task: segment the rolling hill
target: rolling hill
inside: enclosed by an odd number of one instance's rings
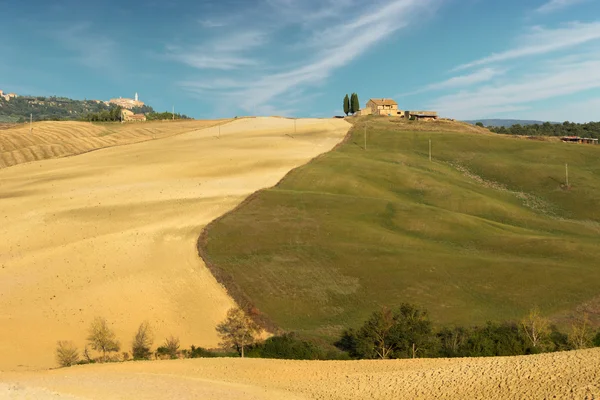
[[[222,124],[228,121],[182,120],[175,121],[159,121],[136,124],[104,123],[91,123],[67,121],[47,121],[34,123],[31,128],[29,124],[22,124],[8,125],[4,130],[0,125],[0,169],[22,163],[60,157],[70,156],[104,148],[162,138]]]
[[[587,310],[598,324],[600,276],[596,267],[600,252],[600,210],[596,205],[600,194],[600,147],[526,140],[492,133],[466,124],[447,122],[427,123],[368,117],[357,120],[347,140],[335,150],[290,173],[275,187],[259,192],[230,213],[206,227],[198,248],[213,272],[239,303],[255,307],[277,327],[320,337],[334,337],[344,328],[357,326],[382,305],[395,306],[402,302],[412,302],[427,308],[435,321],[445,324],[477,325],[489,320],[516,320],[537,305],[560,326]],[[570,187],[565,186],[565,163],[569,163]],[[433,162],[428,161],[429,139],[433,149]],[[367,151],[363,148],[365,125],[368,133]]]
[[[235,304],[205,267],[195,250],[197,239],[206,224],[233,208],[256,190],[276,184],[289,170],[334,147],[346,134],[351,125],[342,120],[297,120],[298,138],[289,137],[295,126],[292,120],[274,118],[246,118],[233,121],[217,128],[218,121],[194,121],[96,125],[80,122],[58,122],[34,124],[34,135],[26,131],[7,137],[1,136],[12,130],[0,131],[0,144],[17,146],[12,152],[24,157],[44,146],[64,150],[67,155],[116,143],[144,142],[106,148],[71,157],[41,159],[0,169],[0,355],[0,371],[55,367],[55,348],[57,340],[71,340],[83,351],[89,326],[95,317],[106,317],[123,345],[123,351],[129,350],[132,336],[141,322],[146,320],[152,325],[157,344],[171,334],[180,338],[182,348],[192,345],[217,348],[219,341],[215,327]],[[153,132],[161,139],[151,140]]]

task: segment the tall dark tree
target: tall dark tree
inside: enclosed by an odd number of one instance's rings
[[[348,94],[346,94],[344,98],[343,105],[343,109],[346,116],[349,114],[350,110],[350,100],[348,96]]]
[[[353,93],[350,102],[351,100],[351,109],[352,114],[354,114],[359,111],[360,111],[360,105],[358,95],[355,93]]]

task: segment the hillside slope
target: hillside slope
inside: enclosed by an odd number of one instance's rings
[[[0,397],[14,399],[62,400],[95,399],[153,399],[256,400],[261,399],[280,400],[319,399],[323,400],[390,399],[480,399],[490,400],[522,399],[554,399],[592,400],[600,397],[600,349],[516,357],[487,358],[350,361],[295,361],[252,359],[196,359],[167,361],[133,362],[118,364],[91,365],[34,373],[0,374]]]
[[[98,316],[108,320],[127,352],[138,325],[147,319],[155,330],[157,346],[169,335],[179,336],[182,348],[192,345],[216,347],[219,341],[215,328],[234,304],[197,256],[196,241],[204,225],[234,207],[255,190],[273,185],[291,169],[332,148],[344,137],[350,126],[343,120],[297,120],[298,135],[292,139],[293,125],[291,120],[268,118],[238,120],[222,126],[220,139],[216,127],[198,130],[163,139],[105,149],[73,157],[33,162],[0,169],[0,369],[55,367],[54,351],[57,340],[72,340],[83,350],[91,321]]]
[[[600,147],[542,142],[497,135],[462,124],[448,122],[414,123],[368,117],[357,121],[350,139],[340,148],[290,173],[281,183],[254,196],[241,207],[208,226],[200,247],[207,261],[236,285],[230,291],[236,298],[249,301],[282,328],[332,338],[344,328],[357,326],[382,305],[395,306],[408,301],[429,309],[435,322],[447,324],[481,324],[488,320],[513,320],[521,318],[536,304],[559,325],[566,325],[569,318],[587,311],[598,324],[600,275],[597,261],[600,257],[600,208],[596,207],[600,192]],[[565,163],[569,163],[570,188],[565,187]],[[429,138],[432,142],[433,162],[428,161]],[[367,123],[368,141],[364,151],[364,128]]]
[[[117,123],[97,124],[82,122],[63,122],[55,121],[34,123],[31,133],[29,124],[21,124],[0,131],[0,169],[6,167],[26,162],[62,157],[79,154],[102,148],[167,137],[186,132],[218,125],[228,121],[170,121],[148,122],[136,124],[121,124]]]

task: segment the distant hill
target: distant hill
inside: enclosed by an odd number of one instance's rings
[[[463,121],[474,125],[478,122],[482,122],[484,126],[509,127],[518,124],[523,126],[527,125],[542,124],[546,121],[527,120],[507,119],[481,119],[479,120],[473,120]],[[550,122],[554,124],[558,122],[556,122]]]
[[[97,100],[76,100],[63,97],[19,96],[8,101],[0,97],[0,123],[12,123],[29,121],[31,116],[34,121],[61,120],[65,121],[72,120],[82,120],[87,114],[99,113],[110,110],[111,106],[106,105],[104,102]],[[154,111],[151,107],[145,106],[138,109],[134,109],[135,112],[150,113]]]

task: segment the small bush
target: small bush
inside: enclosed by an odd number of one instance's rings
[[[182,352],[186,358],[209,358],[218,357],[218,355],[214,352],[212,352],[204,348],[200,347],[195,347],[193,344],[189,350],[182,350]]]
[[[327,359],[327,352],[314,343],[300,339],[295,333],[287,333],[281,336],[275,336],[268,339],[264,342],[256,345],[251,348],[248,353],[248,357],[255,357],[277,359],[304,360],[322,360]]]
[[[78,351],[76,347],[72,342],[68,341],[58,341],[57,343],[56,356],[58,363],[61,367],[69,367],[78,363],[79,361],[79,356]]]
[[[163,345],[163,346],[158,347],[155,354],[157,358],[165,359],[164,358],[176,359],[178,358],[180,343],[179,339],[173,336],[168,337]]]

